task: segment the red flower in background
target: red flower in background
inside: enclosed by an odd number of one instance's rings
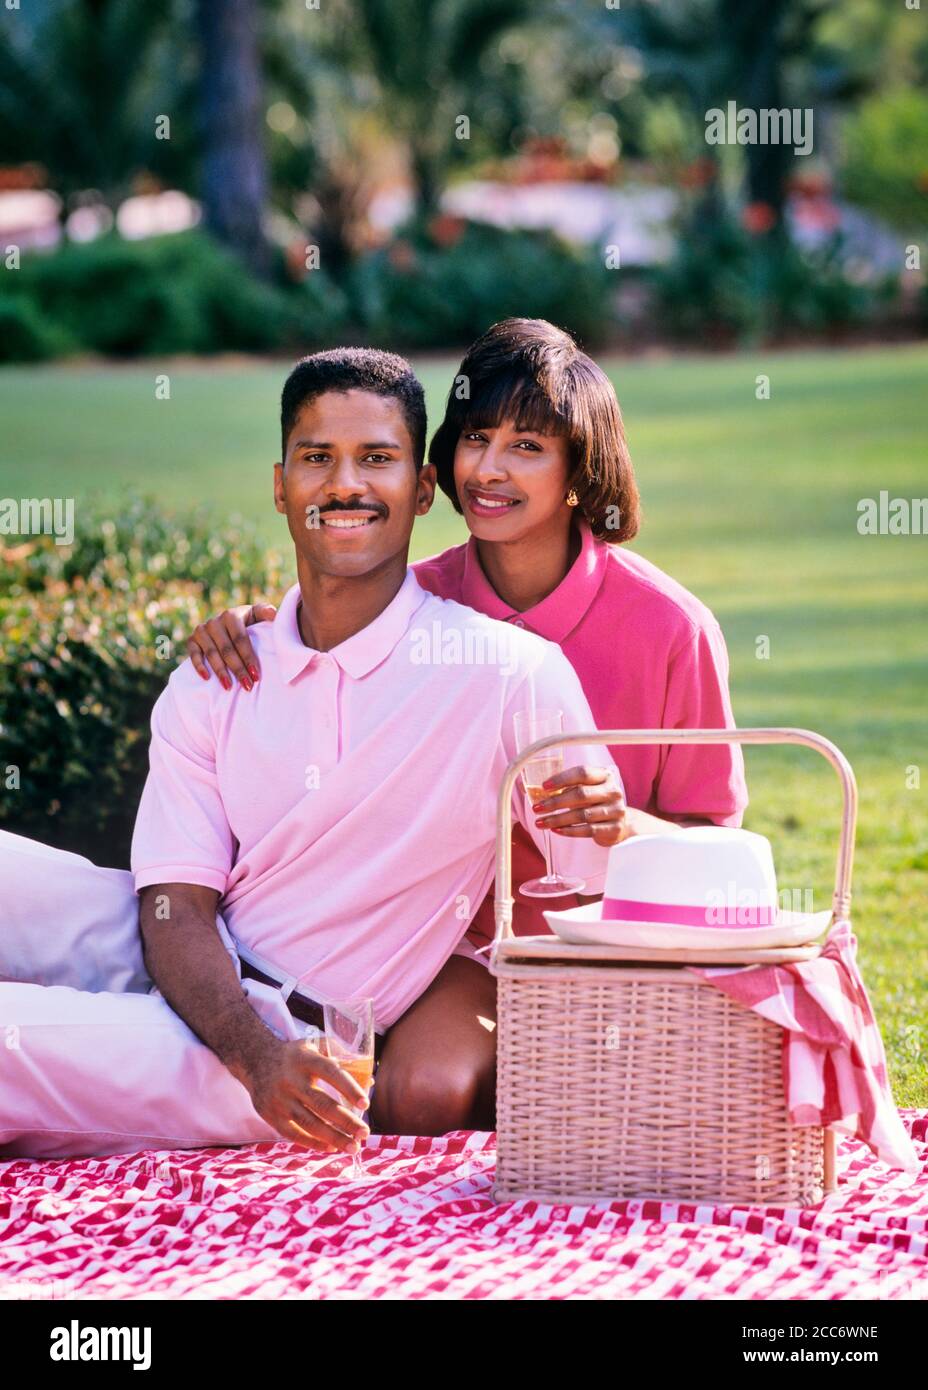
[[[746,205],[742,211],[741,218],[743,227],[752,235],[760,235],[770,231],[775,225],[777,221],[777,214],[774,208],[766,202],[753,202]]]
[[[466,225],[464,219],[448,213],[443,213],[434,217],[429,224],[428,229],[431,238],[437,245],[447,248],[455,245],[461,239]]]
[[[285,264],[288,277],[293,281],[300,282],[305,279],[307,273],[306,254],[306,241],[299,239],[288,243],[285,250]]]
[[[10,166],[0,167],[0,191],[14,191],[45,188],[47,181],[47,172],[43,165],[36,163],[25,163],[18,166]]]
[[[810,198],[818,198],[827,196],[831,189],[831,180],[827,173],[820,171],[805,173],[798,173],[791,176],[787,184],[789,191],[799,197]]]
[[[160,179],[145,169],[134,176],[131,182],[132,193],[136,196],[153,196],[165,191],[165,185]]]
[[[717,167],[715,161],[707,157],[701,157],[691,162],[680,171],[679,182],[683,187],[696,189],[705,187],[716,179],[717,173]]]

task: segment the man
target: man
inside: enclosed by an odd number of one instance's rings
[[[132,858],[145,962],[133,958],[127,878],[10,835],[0,838],[0,866],[7,895],[0,911],[0,979],[0,1021],[8,1041],[0,1082],[0,1155],[55,1156],[285,1139],[314,1148],[351,1153],[367,1135],[364,1094],[349,1075],[312,1047],[305,1028],[318,1026],[320,1000],[371,996],[382,1059],[377,1084],[394,1097],[418,1078],[407,1054],[391,1078],[389,1029],[443,972],[492,880],[496,794],[503,771],[515,753],[513,722],[518,709],[562,709],[567,727],[592,727],[592,717],[573,669],[554,645],[426,593],[405,566],[413,519],[432,505],[435,470],[423,466],[426,422],[422,388],[403,359],[369,350],[341,350],[304,359],[289,376],[281,398],[282,461],[274,466],[274,497],[294,540],[298,579],[273,623],[256,628],[263,676],[246,700],[199,681],[189,660],[174,672],[153,711],[150,771],[136,821]],[[446,1059],[443,1073],[420,1058],[436,1100],[449,1091],[457,1108],[440,1116],[471,1124],[482,1111],[492,1125],[492,1097],[478,1094],[481,1076],[465,1045],[443,1050],[442,1025],[453,1013],[438,1008],[433,1053]],[[606,852],[590,838],[559,841],[559,866],[601,891]],[[615,771],[602,805],[616,822],[624,810]],[[518,794],[513,807],[531,834],[541,836]],[[472,1021],[485,1033],[495,1017],[488,993],[486,1018]],[[486,972],[460,956],[451,969]]]

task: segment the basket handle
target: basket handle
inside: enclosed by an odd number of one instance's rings
[[[511,809],[514,783],[523,766],[546,748],[590,744],[607,745],[793,744],[811,747],[823,755],[837,772],[842,784],[843,808],[840,843],[837,857],[832,922],[850,917],[851,879],[857,812],[857,785],[850,763],[835,745],[819,734],[799,728],[745,728],[741,729],[683,729],[615,730],[557,734],[537,741],[519,753],[506,769],[499,792],[497,822],[495,899],[495,943],[512,936],[513,900],[512,896]]]

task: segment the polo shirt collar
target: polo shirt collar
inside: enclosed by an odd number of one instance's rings
[[[538,604],[520,613],[504,602],[490,584],[481,566],[474,536],[470,538],[465,549],[461,597],[462,602],[493,618],[516,623],[551,641],[561,643],[583,619],[599,592],[607,571],[609,546],[596,539],[586,521],[579,518],[576,523],[581,535],[581,550],[562,582]]]
[[[315,660],[329,656],[349,676],[355,679],[365,676],[389,656],[405,633],[414,614],[426,598],[426,592],[409,569],[397,594],[382,612],[366,627],[325,653],[304,645],[296,616],[301,594],[299,583],[288,590],[282,601],[272,627],[276,655],[283,678],[288,683],[293,681]]]

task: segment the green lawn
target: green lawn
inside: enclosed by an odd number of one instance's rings
[[[910,499],[927,494],[925,388],[928,348],[902,347],[883,350],[612,363],[644,498],[644,526],[636,546],[702,597],[717,612],[730,646],[734,705],[739,724],[799,724],[825,733],[845,751],[855,767],[861,792],[854,913],[863,971],[884,1033],[898,1103],[928,1107],[928,922],[928,752],[925,711],[928,700],[928,536],[860,536],[856,529],[858,500],[881,492]],[[177,362],[166,367],[8,369],[0,374],[0,496],[73,496],[78,506],[94,491],[116,495],[126,482],[172,506],[205,499],[253,518],[276,544],[290,543],[271,503],[271,464],[277,455],[276,399],[287,364],[242,362],[218,366]],[[838,827],[838,782],[823,760],[805,750],[775,749],[748,753],[752,803],[746,824],[773,838],[781,885],[814,891],[816,909],[828,903]],[[443,500],[417,528],[414,555],[427,554],[463,536],[463,525]],[[437,417],[454,362],[421,363],[433,420]],[[170,374],[171,400],[155,400],[155,373]],[[770,375],[771,399],[755,399],[756,374]],[[770,659],[757,659],[756,642],[769,638]],[[926,785],[911,788],[912,768],[921,768]]]

